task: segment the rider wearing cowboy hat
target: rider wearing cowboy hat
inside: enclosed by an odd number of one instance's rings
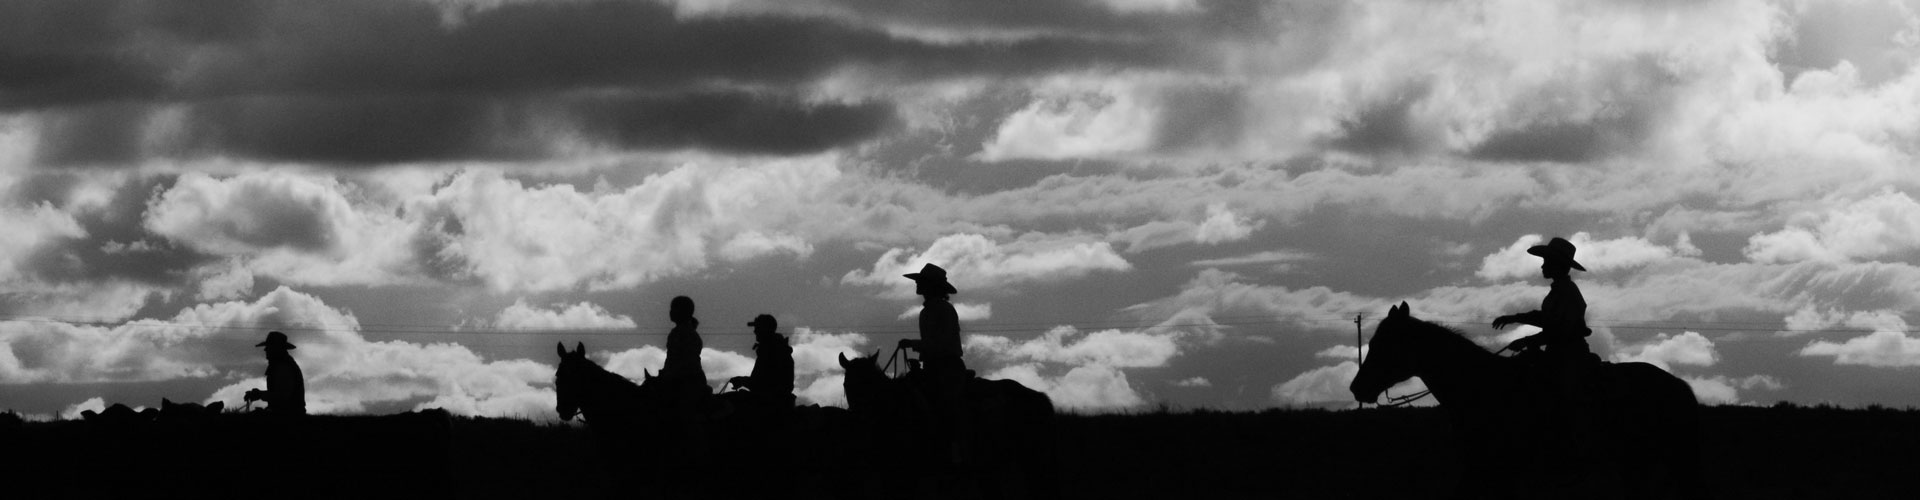
[[[258,389],[249,390],[245,397],[249,400],[265,400],[268,404],[267,410],[277,414],[292,415],[304,415],[306,411],[304,396],[304,382],[301,370],[288,351],[297,348],[288,341],[287,335],[278,331],[271,331],[263,342],[255,345],[264,348],[268,361],[268,367],[265,374],[267,389],[263,391]]]
[[[1585,323],[1586,302],[1570,276],[1571,270],[1586,271],[1574,258],[1576,247],[1565,239],[1554,237],[1547,244],[1530,247],[1528,253],[1543,258],[1542,273],[1551,282],[1549,291],[1538,310],[1496,318],[1491,325],[1498,330],[1515,323],[1532,325],[1541,328],[1540,332],[1514,341],[1507,347],[1532,361],[1524,363],[1534,376],[1530,381],[1532,390],[1540,391],[1545,427],[1549,440],[1539,442],[1550,459],[1577,460],[1586,455],[1583,450],[1592,444],[1588,436],[1594,424],[1586,410],[1587,402],[1585,396],[1587,373],[1598,361],[1584,339],[1592,333]],[[1556,474],[1571,474],[1570,470],[1556,470]],[[1540,354],[1529,354],[1536,347]]]
[[[1571,280],[1570,273],[1574,269],[1586,271],[1584,267],[1574,260],[1575,246],[1563,238],[1554,237],[1547,244],[1530,247],[1528,253],[1543,258],[1542,271],[1545,278],[1551,280],[1549,292],[1538,310],[1498,317],[1491,323],[1494,329],[1503,329],[1514,323],[1531,325],[1541,328],[1541,332],[1514,341],[1507,348],[1517,352],[1538,347],[1560,359],[1574,358],[1581,354],[1591,355],[1584,338],[1592,334],[1585,322],[1586,303],[1577,285]]]

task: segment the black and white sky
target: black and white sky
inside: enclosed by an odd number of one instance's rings
[[[751,369],[749,319],[773,313],[793,338],[802,402],[841,402],[836,354],[874,352],[914,333],[918,301],[903,274],[931,261],[951,270],[973,369],[1044,390],[1063,408],[1350,406],[1356,313],[1368,325],[1397,302],[1496,346],[1529,330],[1492,331],[1491,318],[1534,308],[1547,289],[1526,247],[1560,235],[1578,244],[1594,352],[1609,360],[1651,361],[1688,380],[1704,402],[1920,405],[1920,315],[1920,1],[1649,1],[765,0],[28,0],[0,2],[0,406],[48,418],[116,402],[227,401],[263,383],[259,341],[270,328],[290,333],[315,413],[385,412],[435,406],[466,414],[551,418],[554,342],[584,342],[596,359],[632,377],[662,362],[668,298],[694,297],[714,382]]]

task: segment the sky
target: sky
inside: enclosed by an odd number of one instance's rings
[[[800,402],[843,405],[837,355],[881,353],[916,333],[918,298],[902,275],[930,262],[949,269],[971,369],[1045,391],[1061,409],[1352,407],[1356,318],[1367,332],[1393,303],[1496,348],[1530,329],[1492,330],[1493,317],[1536,308],[1547,287],[1526,248],[1559,235],[1577,244],[1593,352],[1610,361],[1649,361],[1688,381],[1703,403],[1920,406],[1920,315],[1920,1],[1553,0],[1373,2],[1149,0],[944,1],[933,0],[65,0],[0,2],[0,409],[51,419],[114,403],[157,407],[161,398],[240,405],[244,390],[263,386],[265,332],[288,332],[313,413],[384,413],[436,407],[467,415],[552,419],[555,343],[582,344],[596,361],[633,378],[662,364],[669,298],[694,298],[713,385],[752,369],[750,319],[772,313],[793,343]]]

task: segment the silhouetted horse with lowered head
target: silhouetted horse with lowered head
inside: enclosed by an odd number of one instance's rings
[[[697,488],[700,474],[709,464],[698,463],[676,421],[677,392],[663,383],[647,383],[656,379],[648,372],[638,384],[600,366],[586,357],[583,342],[570,352],[561,343],[556,346],[561,359],[555,374],[556,411],[563,421],[579,416],[588,423],[605,473],[616,490],[658,492],[674,498],[694,496],[689,492]]]
[[[885,491],[868,493],[882,498],[913,497],[1058,498],[1058,454],[1053,435],[1054,410],[1050,399],[1043,393],[1028,388],[1015,381],[970,378],[966,386],[964,418],[971,418],[970,435],[956,437],[964,441],[962,457],[951,456],[945,444],[947,430],[937,426],[931,400],[910,377],[892,378],[877,363],[877,351],[872,355],[850,359],[841,353],[838,364],[846,371],[844,385],[848,408],[868,431],[865,447]]]
[[[1566,434],[1547,426],[1545,406],[1552,403],[1551,395],[1539,393],[1540,384],[1529,384],[1526,377],[1535,376],[1517,359],[1493,354],[1454,330],[1412,317],[1404,301],[1379,322],[1365,360],[1350,387],[1358,402],[1372,402],[1391,385],[1419,376],[1451,420],[1466,470],[1509,471],[1502,475],[1464,474],[1455,495],[1462,498],[1688,498],[1701,496],[1697,403],[1687,383],[1648,363],[1601,363],[1594,366],[1584,409],[1593,425],[1579,431],[1572,444],[1555,438]],[[1574,484],[1560,484],[1555,478],[1573,478]]]

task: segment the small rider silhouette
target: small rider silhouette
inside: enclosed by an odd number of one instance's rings
[[[268,389],[251,389],[244,394],[244,401],[249,402],[265,400],[268,404],[267,410],[277,414],[290,415],[306,415],[306,408],[304,398],[304,382],[301,370],[288,351],[296,349],[283,332],[271,331],[265,340],[255,346],[264,348],[268,361],[268,367],[265,374]]]
[[[795,399],[793,395],[795,366],[792,357],[793,350],[787,338],[777,333],[777,319],[767,314],[762,314],[746,325],[753,327],[756,343],[752,346],[755,353],[755,363],[749,376],[731,378],[730,383],[747,389],[760,406],[773,410],[790,409]]]

